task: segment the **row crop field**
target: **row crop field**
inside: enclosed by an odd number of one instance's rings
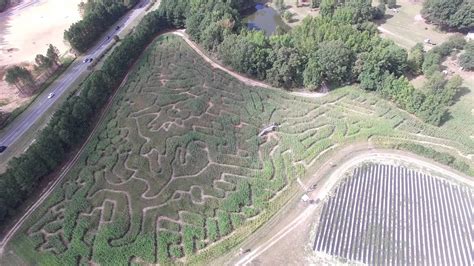
[[[474,239],[473,224],[474,191],[471,187],[455,183],[400,166],[377,164],[370,164],[354,169],[353,175],[342,182],[335,190],[323,207],[314,243],[314,249],[331,255],[372,265],[473,265],[474,261],[473,247]]]
[[[342,88],[322,98],[301,98],[279,90],[249,87],[221,71],[212,68],[181,39],[170,35],[162,35],[148,48],[130,74],[128,80],[120,90],[106,119],[74,168],[46,202],[30,217],[10,244],[6,260],[29,264],[63,265],[96,263],[104,265],[122,265],[132,263],[157,263],[201,261],[226,251],[268,219],[269,215],[277,210],[297,177],[303,177],[309,167],[331,149],[359,140],[366,141],[371,137],[392,137],[399,140],[422,138],[416,134],[437,136],[436,142],[445,145],[454,145],[461,153],[474,148],[457,135],[459,139],[441,139],[446,133],[429,126],[425,127],[411,117],[372,95],[361,92],[353,88]],[[259,131],[272,123],[279,123],[279,129],[263,137],[258,136]]]

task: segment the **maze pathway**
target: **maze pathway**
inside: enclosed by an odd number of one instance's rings
[[[187,258],[215,248],[215,243],[230,241],[238,234],[247,234],[251,231],[238,231],[242,226],[266,222],[260,215],[267,214],[275,199],[286,192],[290,185],[306,174],[306,169],[327,152],[340,145],[377,136],[407,138],[407,133],[424,133],[424,129],[411,117],[371,95],[362,96],[350,88],[341,89],[320,99],[311,99],[294,96],[283,91],[246,86],[220,70],[213,69],[178,37],[164,35],[148,48],[120,91],[106,120],[80,160],[62,184],[26,224],[14,242],[33,255],[28,257],[49,264],[91,264],[166,263],[177,259],[184,262]],[[279,123],[278,130],[261,137],[257,136],[261,129],[273,123]],[[333,250],[347,252],[336,245]]]

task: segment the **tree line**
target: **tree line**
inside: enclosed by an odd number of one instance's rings
[[[468,32],[474,30],[474,1],[470,0],[425,0],[423,3],[422,16],[428,21],[439,26],[441,28],[446,30],[453,29],[464,32]]]
[[[31,145],[27,151],[20,156],[12,159],[9,163],[6,172],[0,175],[0,224],[4,224],[7,219],[14,215],[17,209],[35,190],[42,179],[53,172],[65,159],[70,151],[82,142],[90,132],[94,118],[104,105],[125,76],[131,66],[144,49],[147,44],[151,42],[158,32],[170,27],[170,23],[156,11],[147,14],[131,34],[123,39],[116,49],[105,60],[101,70],[94,71],[86,81],[80,86],[80,94],[71,97],[55,112],[48,124],[38,135],[35,142]]]
[[[71,25],[68,30],[65,31],[64,35],[64,39],[69,42],[73,49],[81,53],[87,51],[101,36],[104,33],[129,10],[138,3],[139,0],[88,0],[88,2],[82,7],[84,11],[84,15],[83,19]]]
[[[13,85],[24,95],[30,95],[34,93],[38,87],[33,76],[32,72],[28,68],[21,66],[13,66],[6,69],[5,80],[8,84]],[[59,53],[58,49],[54,45],[50,44],[47,50],[46,55],[38,54],[35,58],[35,69],[41,71],[45,71],[49,74],[60,66],[61,62],[60,63]]]

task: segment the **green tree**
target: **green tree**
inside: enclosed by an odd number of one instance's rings
[[[456,96],[459,92],[463,82],[463,79],[458,75],[454,75],[446,84],[444,89],[442,93],[442,103],[448,106],[452,105],[454,104],[454,100]]]
[[[311,7],[314,8],[319,8],[321,3],[321,0],[311,0]]]
[[[417,75],[421,74],[423,65],[425,52],[424,51],[423,44],[419,43],[416,44],[416,45],[412,47],[408,56],[408,62],[407,62],[409,70],[415,75]]]
[[[272,51],[269,56],[269,61],[273,62],[272,66],[266,73],[267,80],[271,82],[275,86],[282,87],[286,89],[299,86],[303,84],[303,80],[302,76],[304,69],[305,62],[304,57],[300,55],[298,51],[294,48],[288,47],[274,47]]]
[[[388,8],[395,8],[397,7],[397,3],[396,0],[387,0],[387,4]]]
[[[320,73],[320,80],[338,86],[346,82],[351,80],[352,66],[355,60],[353,53],[343,42],[339,40],[329,41],[320,43],[312,61],[312,63],[317,62]],[[305,84],[312,84],[307,80],[306,79]],[[315,82],[314,86],[319,86]],[[307,79],[309,77],[305,75]]]
[[[47,57],[43,55],[39,54],[35,57],[36,68],[43,70],[48,70],[52,67],[53,63],[53,61]]]
[[[373,19],[380,19],[384,18],[386,10],[386,5],[383,3],[379,3],[375,9],[374,8],[373,15]]]
[[[260,79],[265,79],[267,70],[269,69],[271,65],[268,60],[268,57],[271,50],[269,44],[262,31],[252,31],[245,34],[243,33],[239,35],[235,34],[227,36],[218,48],[218,52],[222,61],[236,70],[256,77]]]
[[[432,94],[441,94],[444,89],[447,81],[445,78],[444,74],[438,71],[436,71],[430,75],[428,79],[423,86],[423,89],[428,92]]]
[[[464,69],[469,70],[474,70],[474,41],[471,40],[466,44],[464,48],[464,52],[460,55],[459,59],[459,63]]]
[[[59,51],[56,47],[51,44],[50,44],[47,51],[46,56],[49,60],[57,66],[61,65],[60,64]]]
[[[26,94],[30,94],[34,91],[35,87],[35,83],[32,75],[30,71],[24,67],[14,66],[15,67],[8,68],[6,72],[5,79],[6,82],[17,87],[20,92]]]
[[[320,15],[324,17],[329,17],[333,15],[336,8],[336,0],[322,0],[320,6]]]
[[[440,54],[431,51],[427,53],[426,52],[422,66],[422,70],[425,75],[429,76],[433,74],[434,72],[439,71],[441,62],[441,58],[442,58]]]
[[[462,31],[467,31],[474,27],[474,5],[472,0],[426,0],[423,4],[423,8],[421,12],[424,17],[430,22],[440,26],[442,28],[453,28]]]

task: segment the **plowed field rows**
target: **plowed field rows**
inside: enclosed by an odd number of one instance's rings
[[[470,188],[399,166],[374,164],[354,169],[353,175],[337,187],[334,193],[324,205],[314,245],[314,250],[372,265],[472,265],[474,261],[473,247],[474,235],[472,226],[473,220],[474,191]]]

